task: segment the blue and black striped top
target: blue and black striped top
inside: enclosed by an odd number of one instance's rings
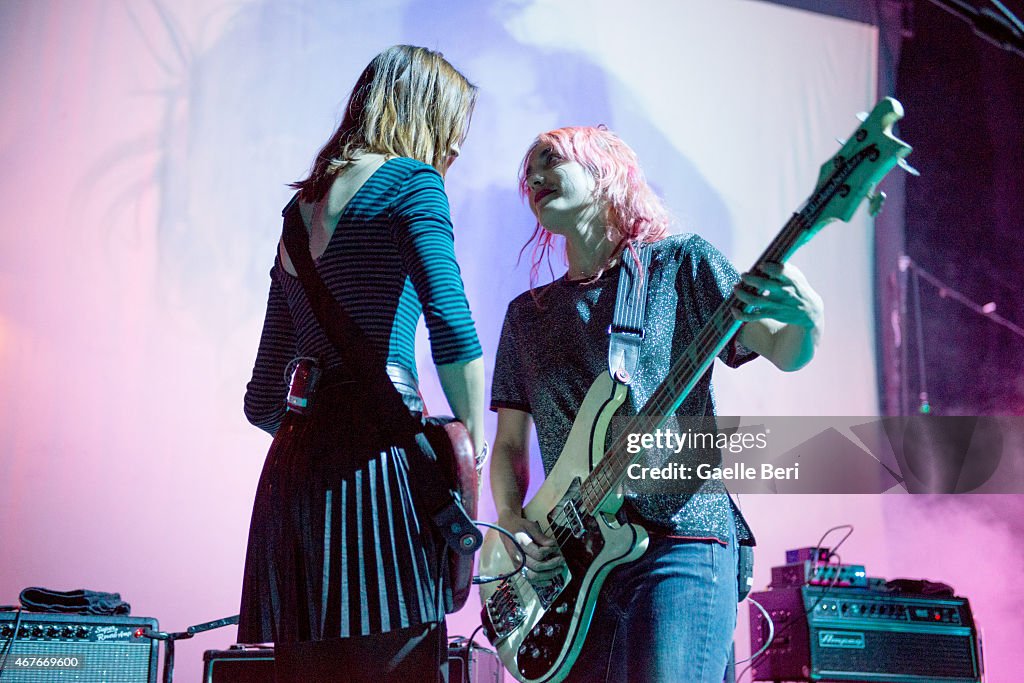
[[[454,252],[454,233],[442,178],[433,167],[409,158],[389,159],[369,178],[346,205],[326,249],[315,265],[326,285],[367,336],[375,350],[391,364],[398,364],[416,372],[414,345],[416,327],[421,314],[425,316],[434,364],[471,361],[482,356]],[[287,390],[285,371],[290,361],[299,355],[319,358],[322,367],[341,365],[341,358],[315,319],[298,279],[288,274],[277,258],[273,267],[266,316],[253,373],[245,395],[245,413],[250,422],[274,435],[282,420]]]

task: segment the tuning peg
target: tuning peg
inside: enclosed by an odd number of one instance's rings
[[[869,115],[867,112],[860,112],[856,114],[856,118],[862,122],[866,121]]]
[[[872,194],[868,196],[869,204],[868,209],[871,216],[873,217],[877,216],[880,212],[886,196],[884,192],[877,192],[879,193]]]
[[[897,161],[897,165],[903,170],[911,175],[916,176],[920,176],[920,172],[903,159],[899,158]]]

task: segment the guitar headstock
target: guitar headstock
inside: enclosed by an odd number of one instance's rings
[[[816,229],[833,220],[849,221],[865,197],[871,197],[873,215],[881,207],[880,195],[873,195],[873,189],[895,165],[899,164],[909,171],[915,172],[902,161],[913,149],[892,134],[892,127],[903,115],[902,105],[894,98],[884,97],[874,108],[842,146],[839,152],[822,166],[815,191],[803,210],[811,209],[809,219],[810,227]]]

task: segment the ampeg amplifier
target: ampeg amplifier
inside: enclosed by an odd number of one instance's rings
[[[158,620],[144,617],[75,615],[0,611],[0,660],[3,683],[157,683],[158,642],[136,634],[143,628],[158,629]]]
[[[754,681],[840,681],[906,683],[977,683],[981,680],[982,666],[977,633],[968,601],[958,597],[941,598],[912,594],[895,594],[861,589],[805,586],[755,593],[750,596],[765,607],[774,622],[775,636],[769,648],[753,661]],[[757,652],[767,640],[769,628],[760,611],[751,604],[751,652]]]

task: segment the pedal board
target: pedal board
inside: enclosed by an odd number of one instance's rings
[[[869,588],[869,582],[864,565],[846,565],[826,564],[812,560],[804,560],[800,562],[773,567],[770,589],[796,587],[807,585],[816,586],[829,586],[863,588]]]

